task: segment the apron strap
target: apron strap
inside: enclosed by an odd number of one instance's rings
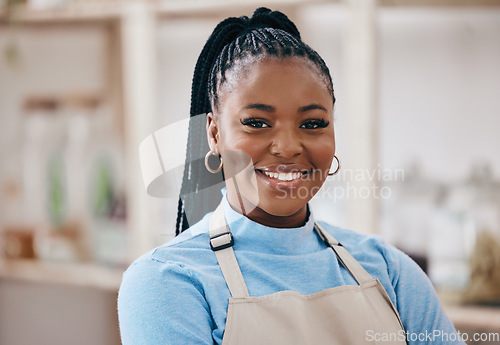
[[[232,247],[234,243],[232,235],[225,219],[222,202],[213,213],[210,218],[209,224],[210,238],[210,245],[215,254],[227,285],[233,298],[240,298],[249,297],[249,294],[236,258],[234,251]]]
[[[373,280],[373,278],[351,254],[343,247],[341,243],[336,240],[333,236],[326,231],[317,223],[315,223],[315,228],[319,235],[325,243],[325,244],[333,249],[337,257],[341,263],[344,267],[358,283],[360,285],[368,281]]]
[[[249,293],[237,261],[233,248],[234,241],[224,215],[222,202],[210,217],[209,226],[210,245],[215,254],[227,285],[233,298],[240,298],[249,297]],[[326,231],[317,223],[315,223],[315,228],[318,234],[327,246],[331,247],[342,265],[360,285],[374,279],[351,254],[330,234]]]

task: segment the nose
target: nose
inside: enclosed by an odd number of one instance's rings
[[[294,157],[300,155],[303,151],[303,147],[300,138],[294,130],[287,128],[289,129],[282,129],[276,132],[271,144],[270,149],[271,154],[279,157],[288,158]]]

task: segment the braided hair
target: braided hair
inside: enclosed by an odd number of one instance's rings
[[[265,8],[258,8],[251,18],[244,16],[227,18],[218,24],[204,46],[195,66],[192,84],[189,132],[184,173],[178,204],[176,228],[177,235],[199,220],[220,202],[221,193],[208,192],[208,187],[223,183],[223,171],[213,175],[205,169],[204,160],[194,157],[204,157],[209,150],[204,121],[195,120],[197,115],[209,113],[219,105],[218,93],[227,82],[227,77],[231,72],[238,73],[238,67],[247,68],[255,62],[267,59],[301,58],[320,76],[335,103],[332,81],[328,67],[319,54],[303,42],[296,26],[285,14]]]

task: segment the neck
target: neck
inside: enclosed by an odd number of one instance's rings
[[[262,225],[274,228],[294,228],[303,226],[307,221],[309,214],[308,206],[306,205],[293,214],[285,216],[278,216],[267,213],[266,211],[259,207],[254,205],[247,200],[240,196],[235,200],[231,200],[234,198],[228,197],[229,205],[237,212],[244,215],[251,220]]]

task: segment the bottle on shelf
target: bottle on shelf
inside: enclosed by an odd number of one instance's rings
[[[23,184],[24,216],[25,220],[34,230],[34,253],[39,259],[50,260],[79,261],[83,256],[79,240],[79,232],[76,225],[69,224],[67,220],[68,202],[66,164],[64,149],[66,143],[65,120],[60,114],[61,101],[57,96],[31,96],[26,99],[24,109],[24,129],[25,127],[23,158]]]
[[[125,222],[126,214],[123,182],[122,151],[113,130],[110,113],[106,107],[102,97],[94,93],[72,93],[54,97],[31,97],[26,101],[25,112],[25,135],[23,161],[24,170],[23,183],[23,194],[25,218],[33,229],[34,239],[34,252],[39,259],[75,262],[91,261],[109,265],[126,265],[126,239]]]

